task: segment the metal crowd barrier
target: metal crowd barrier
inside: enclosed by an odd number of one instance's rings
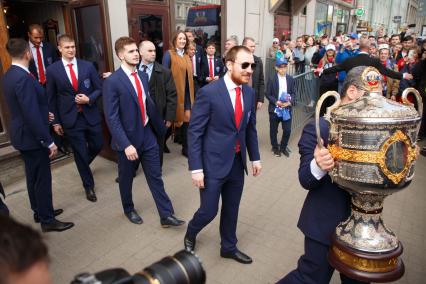
[[[291,75],[295,80],[295,93],[292,98],[293,102],[292,113],[292,130],[302,127],[308,119],[314,115],[316,103],[319,97],[319,80],[313,73],[313,69],[308,65],[304,65],[304,73],[297,74],[296,66],[293,64],[289,64],[287,68],[287,74]],[[265,71],[265,88],[270,77],[276,75],[275,66],[275,59],[271,58],[266,58]]]

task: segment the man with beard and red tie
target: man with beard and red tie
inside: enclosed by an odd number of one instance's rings
[[[101,123],[102,119],[96,103],[97,99],[101,96],[101,82],[93,63],[75,58],[76,53],[75,40],[69,35],[62,35],[58,37],[58,45],[62,58],[47,68],[47,92],[49,99],[49,109],[54,115],[54,120],[52,123],[54,130],[58,135],[66,137],[70,143],[73,150],[75,162],[83,184],[87,199],[92,202],[96,202],[97,198],[94,189],[95,185],[92,173],[90,167],[91,163],[100,151],[103,145],[103,140]]]
[[[258,176],[261,171],[261,166],[256,127],[255,104],[255,91],[247,85],[256,66],[252,54],[249,49],[243,46],[235,46],[229,50],[225,59],[227,70],[225,76],[200,89],[193,108],[188,131],[189,168],[192,173],[193,184],[200,190],[200,206],[189,223],[184,240],[185,249],[191,251],[195,249],[196,235],[214,219],[218,211],[219,199],[222,198],[222,203],[220,223],[221,247],[220,255],[224,258],[229,258],[245,264],[251,263],[252,259],[237,248],[237,239],[236,234],[239,206],[244,184],[244,172],[247,173],[246,150],[252,163],[252,170],[253,176]]]
[[[135,162],[141,163],[148,185],[154,199],[159,214],[162,227],[179,226],[185,223],[174,216],[174,210],[170,199],[165,191],[160,164],[159,147],[156,136],[164,136],[166,129],[165,123],[149,93],[149,85],[147,73],[138,70],[139,54],[136,43],[131,37],[121,37],[115,41],[115,53],[122,63],[120,68],[109,76],[104,82],[103,89],[103,102],[106,121],[112,137],[111,146],[118,154],[118,180],[121,199],[124,212],[129,221],[135,224],[140,224],[144,222],[135,209],[132,197],[132,188]]]

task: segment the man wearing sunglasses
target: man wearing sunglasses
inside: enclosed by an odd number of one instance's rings
[[[225,76],[207,85],[199,90],[192,112],[188,132],[188,159],[194,185],[200,190],[200,206],[189,224],[184,240],[185,249],[193,251],[195,247],[196,237],[199,232],[215,218],[218,210],[219,198],[222,197],[222,203],[220,224],[221,246],[220,256],[233,259],[241,263],[248,264],[253,261],[250,257],[238,250],[236,232],[239,206],[244,184],[244,172],[247,173],[246,156],[246,148],[252,163],[252,170],[253,176],[259,176],[261,167],[256,127],[255,108],[255,94],[253,89],[247,86],[255,65],[253,56],[249,49],[243,46],[235,46],[229,50],[225,59],[227,70]]]

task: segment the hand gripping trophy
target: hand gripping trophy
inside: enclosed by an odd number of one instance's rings
[[[383,204],[385,197],[406,188],[413,178],[415,162],[417,157],[416,143],[422,115],[422,102],[419,92],[413,88],[407,88],[402,95],[403,104],[389,100],[382,96],[381,87],[381,76],[376,68],[366,67],[360,79],[360,86],[366,93],[349,104],[340,105],[340,95],[334,91],[327,92],[319,99],[316,109],[316,126],[318,145],[322,146],[319,124],[319,114],[323,101],[330,96],[335,96],[335,103],[328,108],[324,118],[330,125],[328,149],[336,162],[335,168],[329,173],[336,184],[351,194],[351,215],[347,220],[339,224],[335,230],[329,255],[329,263],[342,273],[354,279],[375,282],[390,282],[401,278],[404,273],[404,264],[399,257],[403,250],[401,243],[393,232],[386,227],[382,219]],[[414,94],[416,108],[406,99],[409,93]]]

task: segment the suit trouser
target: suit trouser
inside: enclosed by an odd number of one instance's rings
[[[75,162],[85,190],[94,189],[94,181],[90,165],[91,163],[99,153],[101,151],[103,144],[102,128],[100,124],[93,126],[89,125],[83,114],[79,113],[75,125],[71,128],[66,128],[64,131],[70,143],[74,153]]]
[[[274,149],[279,149],[282,151],[284,151],[288,145],[289,139],[290,139],[291,129],[291,119],[284,121],[274,113],[269,113],[270,131],[270,136],[271,144]],[[283,131],[281,141],[279,147],[277,140],[278,126],[281,122],[282,130]]]
[[[221,248],[221,252],[236,252],[237,239],[236,234],[239,206],[242,194],[244,183],[244,170],[241,155],[239,152],[235,156],[232,168],[230,172],[226,177],[219,179],[206,176],[204,180],[205,184],[205,188],[200,190],[200,207],[195,213],[192,220],[188,223],[187,235],[195,238],[198,233],[216,217],[218,210],[219,198],[222,197],[222,204],[220,222]]]
[[[155,202],[160,218],[166,218],[174,214],[172,203],[165,191],[163,182],[159,156],[159,148],[155,137],[149,125],[144,128],[144,136],[143,143],[137,150],[138,156],[144,172],[147,183]],[[119,186],[123,209],[126,214],[134,210],[134,204],[132,198],[132,191],[133,177],[135,166],[135,162],[127,159],[124,151],[118,151],[118,166]]]
[[[330,282],[334,269],[328,262],[327,257],[329,249],[329,246],[307,237],[305,237],[304,244],[305,254],[299,258],[297,268],[278,281],[277,284],[327,284]],[[354,280],[340,273],[341,283],[346,284],[361,284],[366,282]]]
[[[32,150],[20,151],[25,164],[26,182],[31,208],[35,214],[39,216],[41,223],[49,223],[54,220],[54,216],[52,200],[52,181],[49,154],[49,149],[38,149],[36,150]]]

